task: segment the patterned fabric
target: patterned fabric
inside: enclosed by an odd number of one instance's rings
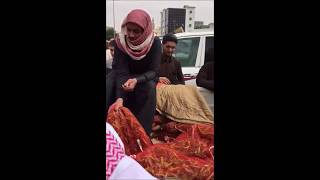
[[[122,143],[123,142],[126,155],[131,155],[136,154],[143,151],[143,150],[152,145],[152,143],[149,137],[137,119],[134,115],[128,108],[124,107],[119,108],[119,109],[116,113],[115,108],[115,106],[112,105],[109,109],[107,120],[107,121],[115,130],[121,139]]]
[[[116,135],[112,134],[115,132],[107,128],[106,131],[106,178],[109,179],[109,178],[119,162],[125,155],[124,149],[122,145],[122,142],[119,142],[116,136]]]

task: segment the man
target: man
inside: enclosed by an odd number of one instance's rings
[[[159,82],[165,84],[171,84],[175,85],[180,84],[185,84],[183,75],[180,62],[175,59],[172,55],[176,48],[177,43],[177,39],[175,35],[173,34],[166,34],[163,38],[162,43],[163,46],[163,50],[161,59],[159,75]]]
[[[114,57],[114,41],[115,40],[111,39],[107,46],[106,55],[106,62],[107,74],[109,74],[111,72],[113,59]]]
[[[196,80],[197,86],[199,86],[207,89],[213,91],[214,87],[214,62],[212,61],[204,64],[201,68],[198,75],[197,76]]]
[[[106,89],[107,87],[106,96],[106,107],[108,108],[115,100],[115,74],[116,73],[112,72],[112,67],[114,56],[114,39],[109,39],[111,40],[107,43],[106,60]]]

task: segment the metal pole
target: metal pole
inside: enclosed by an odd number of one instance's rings
[[[116,33],[115,26],[115,13],[114,4],[114,0],[113,1],[113,19],[114,33],[114,39],[115,37],[115,31]]]

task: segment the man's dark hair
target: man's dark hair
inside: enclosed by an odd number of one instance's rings
[[[162,44],[164,44],[169,41],[171,41],[177,43],[177,38],[174,34],[168,33],[170,34],[165,34],[167,35],[163,36]]]

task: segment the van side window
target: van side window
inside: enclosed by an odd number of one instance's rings
[[[210,37],[206,37],[205,53],[205,62],[203,63],[206,63],[210,61],[214,61],[214,37],[212,36],[208,36]]]
[[[195,37],[191,38],[188,38],[178,39],[177,48],[176,46],[175,56],[178,61],[180,61],[182,67],[191,67],[195,66],[198,50],[199,45],[200,37]]]

